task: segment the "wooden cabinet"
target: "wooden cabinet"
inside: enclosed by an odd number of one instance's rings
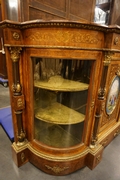
[[[12,146],[13,159],[18,167],[29,161],[44,172],[55,175],[65,175],[73,172],[87,165],[92,170],[101,161],[104,148],[120,133],[120,120],[119,116],[120,104],[120,30],[118,26],[112,26],[108,27],[92,23],[94,19],[95,0],[87,0],[86,4],[78,0],[63,0],[58,3],[58,1],[40,1],[34,0],[21,1],[15,0],[13,6],[12,1],[5,0],[1,0],[2,12],[2,18],[3,20],[0,24],[3,33],[8,73],[12,114],[14,133],[14,142]],[[116,21],[111,19],[111,23]],[[108,1],[107,5],[111,5]],[[85,11],[86,7],[88,11]]]
[[[110,143],[115,136],[119,134],[120,128],[119,110],[120,106],[120,32],[119,27],[108,27],[97,25],[93,23],[86,23],[63,21],[45,21],[37,20],[20,23],[16,22],[3,21],[0,25],[3,29],[5,42],[5,47],[7,62],[9,69],[8,73],[11,101],[13,123],[15,140],[12,146],[13,159],[17,166],[21,166],[28,161],[46,173],[56,175],[63,175],[71,173],[87,165],[92,170],[101,160],[104,147]]]

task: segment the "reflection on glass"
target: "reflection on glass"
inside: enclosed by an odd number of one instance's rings
[[[6,3],[6,7],[7,19],[14,21],[18,21],[18,0],[4,0],[6,1],[5,5]]]
[[[92,65],[92,61],[86,60],[87,61],[79,60],[59,59],[37,58],[32,58],[33,63],[34,81],[34,103],[35,121],[34,119],[35,127],[35,139],[49,146],[56,147],[62,147],[60,148],[70,147],[78,144],[82,142],[82,135],[85,117],[86,109],[87,97],[89,85],[90,77],[90,73]]]

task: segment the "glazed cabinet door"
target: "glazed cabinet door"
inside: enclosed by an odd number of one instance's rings
[[[84,122],[86,118],[86,108],[88,100],[88,94],[89,86],[90,82],[91,72],[93,68],[93,61],[87,60],[72,59],[50,58],[36,58],[32,58],[33,64],[34,82],[34,86],[33,90],[34,94],[34,121],[35,139],[46,145],[59,148],[66,148],[74,146],[82,143],[83,137]]]
[[[29,123],[31,126],[26,124],[28,138],[33,144],[39,148],[39,145],[47,146],[47,148],[57,148],[61,149],[66,148],[66,149],[83,145],[87,145],[91,143],[91,137],[93,125],[93,121],[95,110],[95,101],[97,93],[99,73],[97,70],[100,66],[100,61],[97,60],[102,58],[101,53],[95,53],[88,57],[89,52],[85,54],[79,51],[77,58],[69,58],[70,51],[65,50],[64,55],[67,57],[63,57],[63,53],[61,50],[43,49],[29,51],[29,49],[26,54],[31,54],[24,57],[27,61],[23,63],[25,79],[24,84],[24,94],[27,94],[26,99],[26,115],[25,119],[29,119]],[[45,52],[46,56],[43,55]],[[82,57],[80,58],[79,53]],[[54,58],[52,57],[54,53]],[[95,60],[94,55],[96,58]]]

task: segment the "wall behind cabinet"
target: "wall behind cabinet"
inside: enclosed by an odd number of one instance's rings
[[[24,1],[21,1],[21,19],[22,21],[29,20],[41,19],[48,20],[56,20],[60,19],[72,20],[89,21],[93,21],[94,19],[94,10],[96,1],[94,0],[85,0],[87,1],[81,0],[42,0],[28,0]]]

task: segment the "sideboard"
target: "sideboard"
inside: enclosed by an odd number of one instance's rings
[[[50,21],[36,20],[19,23],[6,20],[0,22],[0,26],[3,30],[5,48],[8,74],[10,94],[14,134],[14,142],[12,148],[13,159],[18,168],[28,161],[46,173],[58,176],[71,173],[85,166],[94,169],[100,163],[104,149],[120,132],[120,46],[120,26],[104,26],[93,23],[85,23],[70,21]]]

